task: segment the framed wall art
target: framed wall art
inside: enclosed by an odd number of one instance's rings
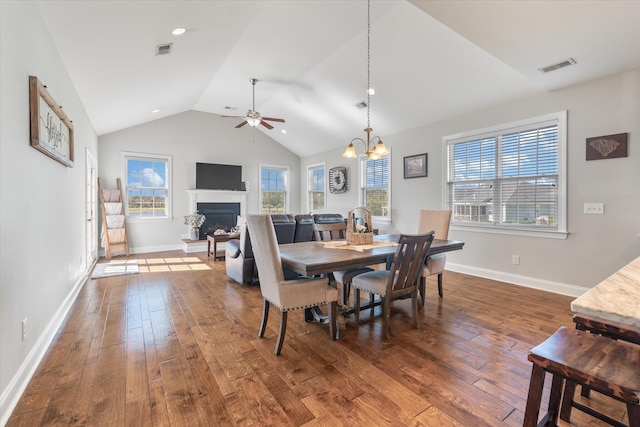
[[[329,170],[329,191],[334,194],[347,192],[348,188],[348,172],[346,167],[340,166],[338,167],[334,167]]]
[[[586,160],[595,160],[615,158],[623,157],[627,157],[628,133],[619,133],[621,134],[608,135],[589,138],[586,139]]]
[[[74,151],[73,126],[71,121],[49,93],[46,87],[34,76],[29,76],[30,133],[30,142],[31,146],[57,161],[68,167],[74,167]]]
[[[409,178],[426,177],[428,176],[428,166],[427,164],[428,156],[427,152],[422,154],[408,156],[404,157],[404,178],[407,179]]]

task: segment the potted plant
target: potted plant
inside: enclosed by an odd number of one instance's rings
[[[203,215],[198,213],[198,211],[196,211],[192,214],[184,216],[184,224],[190,226],[190,240],[199,240],[199,229],[207,218]]]

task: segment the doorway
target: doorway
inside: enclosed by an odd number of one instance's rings
[[[97,219],[96,211],[97,205],[97,164],[95,156],[86,148],[86,174],[85,185],[86,191],[85,195],[86,203],[85,215],[86,219],[86,269],[88,272],[98,258]]]

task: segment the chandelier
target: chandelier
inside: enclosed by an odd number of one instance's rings
[[[352,158],[358,158],[353,144],[355,140],[364,143],[365,149],[364,154],[371,160],[379,159],[389,154],[380,137],[376,136],[371,138],[372,129],[370,125],[370,97],[373,92],[370,83],[370,30],[371,26],[370,9],[370,0],[368,0],[367,19],[367,126],[364,130],[366,133],[366,141],[360,137],[353,138],[343,154],[343,157]]]

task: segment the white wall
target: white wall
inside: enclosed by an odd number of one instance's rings
[[[439,209],[443,207],[443,136],[444,136],[568,109],[568,239],[562,240],[511,236],[452,230],[449,238],[466,241],[464,250],[448,254],[448,268],[572,295],[579,295],[586,288],[592,287],[640,254],[640,131],[640,68],[588,83],[525,99],[509,104],[392,135],[383,136],[386,145],[392,148],[392,225],[388,231],[416,233],[419,209]],[[585,157],[586,137],[629,132],[629,157],[586,162]],[[428,178],[403,179],[403,157],[424,152],[428,154]],[[353,175],[357,173],[357,163],[341,157],[341,149],[301,159],[301,170],[306,170],[307,165],[326,159],[328,168],[347,164]],[[327,210],[347,211],[357,204],[357,180],[346,194],[329,196]],[[605,215],[583,215],[583,203],[600,202],[605,203]],[[520,256],[521,265],[511,265],[511,258],[514,254]]]
[[[78,289],[84,281],[88,267],[85,260],[85,149],[97,155],[97,137],[36,8],[32,2],[1,1],[0,6],[0,155],[0,333],[0,424],[4,423],[49,344]],[[29,141],[29,102],[28,75],[37,76],[73,122],[75,134],[75,167],[68,168],[31,147]],[[21,325],[24,318],[28,318],[28,335],[23,342]]]
[[[118,177],[123,181],[121,159],[121,151],[127,151],[167,155],[171,155],[173,160],[173,217],[171,221],[148,222],[129,222],[127,226],[130,248],[135,252],[148,252],[181,248],[181,235],[188,233],[183,217],[189,213],[189,199],[186,190],[195,189],[195,162],[243,165],[243,179],[247,184],[247,213],[258,213],[259,173],[259,164],[290,166],[291,186],[290,213],[298,213],[300,188],[299,157],[276,142],[265,133],[248,126],[236,130],[237,119],[224,118],[203,112],[189,111],[99,137],[99,170],[105,188],[113,188]]]

